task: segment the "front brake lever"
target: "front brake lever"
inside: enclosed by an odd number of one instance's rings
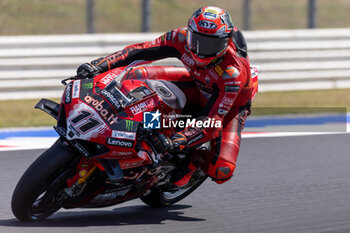
[[[82,79],[77,76],[72,76],[74,77],[70,77],[62,80],[61,83],[66,86],[67,84],[67,82],[65,81],[71,80],[75,80]]]

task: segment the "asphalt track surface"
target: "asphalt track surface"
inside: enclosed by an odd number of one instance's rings
[[[227,183],[220,185],[207,181],[191,195],[176,205],[166,208],[151,208],[136,200],[109,208],[85,210],[81,209],[71,210],[61,210],[45,221],[25,223],[18,222],[11,213],[10,206],[10,199],[16,183],[26,168],[38,155],[43,150],[35,150],[0,152],[0,183],[1,187],[0,206],[0,233],[25,232],[53,232],[57,233],[66,232],[128,232],[132,233],[145,232],[160,233],[169,232],[213,232],[248,233],[252,232],[267,233],[341,233],[350,232],[350,134],[344,134],[334,135],[244,139],[242,145],[234,178]]]

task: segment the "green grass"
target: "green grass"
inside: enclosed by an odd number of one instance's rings
[[[335,89],[333,90],[326,90],[304,91],[292,91],[276,92],[258,93],[254,101],[254,104],[259,107],[350,107],[350,89]]]
[[[4,101],[0,101],[0,128],[17,127],[40,126],[51,126],[55,125],[55,121],[52,117],[45,113],[37,109],[34,109],[34,107],[39,100],[40,99],[34,100],[18,100]],[[53,99],[54,101],[59,102],[59,99]]]
[[[271,114],[298,113],[333,112],[343,112],[350,107],[350,89],[344,89],[342,90],[303,91],[283,92],[258,93],[253,103],[252,111],[252,115]],[[0,101],[0,113],[1,119],[0,124],[0,128],[15,127],[40,126],[50,126],[55,125],[55,120],[47,114],[34,108],[35,104],[40,100],[5,101]],[[59,102],[59,99],[53,99],[54,101]]]
[[[253,109],[252,114],[255,115],[274,114],[295,113],[312,113],[325,112],[330,113],[339,112],[343,112],[350,108],[350,89],[338,89],[336,90],[326,90],[304,91],[296,91],[276,92],[258,93],[253,103]]]
[[[0,35],[55,34],[66,34],[85,33],[86,29],[85,20],[85,0],[0,0]],[[151,31],[156,32],[164,32],[174,28],[185,26],[188,19],[195,10],[204,5],[212,5],[221,7],[227,10],[231,15],[235,24],[241,28],[243,23],[242,4],[244,0],[151,0]],[[288,29],[305,28],[307,24],[307,0],[296,0],[292,1],[282,0],[251,0],[252,8],[252,30],[277,29]],[[95,22],[96,32],[101,33],[134,32],[139,32],[141,29],[141,0],[95,0],[95,14],[96,18]],[[318,27],[322,28],[333,27],[350,27],[350,1],[346,0],[318,0]]]

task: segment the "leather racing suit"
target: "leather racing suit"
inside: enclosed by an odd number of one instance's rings
[[[178,58],[183,64],[185,68],[181,67],[166,67],[162,70],[149,67],[145,67],[143,71],[147,73],[149,78],[154,77],[183,84],[178,86],[183,90],[189,102],[201,107],[201,113],[199,117],[203,120],[210,118],[216,121],[220,121],[222,127],[218,128],[213,127],[205,128],[188,127],[179,133],[185,136],[187,140],[187,147],[194,147],[211,140],[211,154],[205,159],[199,159],[193,163],[201,167],[218,183],[223,183],[231,178],[235,169],[240,145],[241,133],[247,117],[250,113],[250,108],[251,102],[257,91],[257,80],[252,80],[249,59],[247,55],[245,39],[240,31],[235,27],[227,52],[218,60],[213,64],[203,68],[198,67],[188,51],[186,40],[186,28],[179,28],[166,33],[152,41],[134,44],[126,47],[122,50],[109,55],[107,57],[94,60],[93,64],[99,67],[103,72],[118,67],[128,65],[136,60],[152,61],[172,57]],[[190,85],[184,85],[185,82]]]

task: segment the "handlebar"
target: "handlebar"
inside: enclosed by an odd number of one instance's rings
[[[66,86],[67,84],[67,82],[65,81],[72,80],[84,79],[82,78],[77,75],[75,76],[73,76],[62,80],[61,83]]]

